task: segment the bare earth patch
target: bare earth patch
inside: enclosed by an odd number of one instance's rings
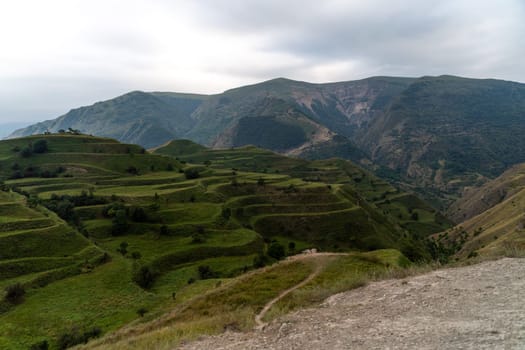
[[[374,282],[364,287],[330,297],[320,306],[299,311],[273,321],[262,330],[245,333],[228,332],[218,336],[209,337],[184,345],[182,349],[302,349],[521,349],[525,349],[525,259],[504,259],[464,267],[439,270],[423,275],[403,279]]]

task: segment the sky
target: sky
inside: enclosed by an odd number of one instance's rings
[[[55,118],[73,108],[112,98],[132,90],[189,92],[209,94],[278,77],[313,82],[345,81],[380,75],[399,76],[416,76],[449,74],[479,78],[493,78],[525,82],[525,1],[518,0],[256,0],[0,0],[0,125],[8,123],[27,123]]]

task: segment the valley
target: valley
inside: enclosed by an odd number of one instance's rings
[[[220,149],[253,145],[287,155],[310,159],[338,157],[350,160],[409,191],[418,193],[443,212],[470,187],[480,186],[500,175],[510,166],[525,162],[525,144],[521,136],[525,131],[523,112],[525,105],[525,84],[493,79],[471,79],[446,75],[414,78],[392,77],[372,77],[360,80],[321,84],[316,84],[280,78],[228,90],[217,95],[200,95],[134,91],[115,98],[72,110],[56,119],[38,123],[14,132],[10,138],[73,129],[86,134],[115,138],[122,142],[139,144],[146,148],[153,148],[175,139],[188,139],[208,147]]]
[[[65,132],[0,141],[0,173],[3,179],[0,208],[0,259],[1,287],[5,290],[0,313],[0,346],[7,349],[27,347],[45,342],[52,348],[65,348],[114,331],[127,324],[148,324],[172,309],[181,310],[186,316],[168,321],[178,323],[182,333],[174,339],[188,339],[200,332],[213,334],[237,319],[235,327],[249,330],[260,307],[309,274],[318,259],[326,260],[326,268],[312,282],[322,286],[285,309],[291,309],[317,302],[326,296],[359,284],[359,280],[410,264],[409,260],[431,260],[426,237],[452,226],[440,213],[413,195],[399,190],[348,161],[337,159],[310,161],[287,157],[252,146],[223,150],[211,150],[188,141],[174,141],[149,152],[139,146],[120,143],[110,139]],[[348,256],[325,256],[273,266],[275,261],[309,248],[352,253]],[[208,308],[243,304],[243,308],[218,311],[222,318],[210,318]],[[215,304],[216,298],[227,298],[228,302]],[[194,317],[199,327],[186,322]],[[260,282],[262,287],[245,289]],[[279,315],[271,310],[268,317]]]
[[[278,79],[209,96],[184,94],[135,92],[75,110],[56,120],[40,123],[12,134],[19,137],[0,141],[0,256],[0,347],[8,349],[64,349],[78,345],[86,349],[173,348],[205,335],[261,329],[289,313],[319,304],[329,296],[365,285],[371,280],[402,276],[423,266],[473,263],[504,256],[523,257],[525,249],[523,214],[524,203],[521,128],[522,84],[442,76],[413,79],[380,77],[345,83],[313,84]],[[321,253],[301,254],[312,249]]]

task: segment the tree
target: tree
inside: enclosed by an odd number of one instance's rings
[[[189,168],[191,169],[186,169],[184,172],[186,180],[187,179],[194,179],[199,178],[200,175],[198,170],[193,168]]]
[[[119,251],[124,257],[127,253],[127,251],[128,243],[124,241],[122,243],[121,241],[119,248],[116,250]]]
[[[221,215],[225,220],[229,220],[231,216],[231,209],[229,208],[223,208],[221,212]]]
[[[160,235],[166,236],[164,235],[169,235],[170,231],[169,233],[169,227],[166,225],[161,225],[160,228]]]
[[[137,310],[137,314],[141,317],[142,317],[149,311],[146,308],[142,307]]]
[[[130,209],[131,213],[131,219],[136,222],[144,222],[148,220],[148,217],[145,211],[142,207],[134,207]]]
[[[48,151],[48,144],[46,140],[42,139],[38,140],[33,144],[33,152],[36,153],[44,153]]]
[[[48,350],[49,348],[49,344],[47,340],[42,340],[44,341],[40,341],[31,345],[29,349],[32,350]]]
[[[30,147],[26,147],[21,150],[20,155],[25,158],[29,158],[28,157],[32,156],[33,151],[32,150]]]
[[[268,255],[273,258],[278,260],[282,259],[285,255],[285,247],[279,243],[277,242],[275,242],[271,244],[268,249]]]
[[[5,300],[13,304],[18,304],[22,302],[23,302],[24,298],[26,292],[24,287],[19,283],[17,283],[6,287],[5,290],[6,294],[5,295]]]
[[[208,279],[215,278],[217,275],[211,268],[209,265],[201,265],[199,266],[198,267],[198,271],[200,279]]]
[[[126,172],[134,175],[138,175],[139,171],[135,166],[129,166],[126,170]]]
[[[138,285],[144,289],[149,289],[153,285],[155,277],[153,272],[150,267],[146,265],[143,265],[139,267],[136,267],[132,277],[132,280]]]
[[[119,209],[115,211],[115,215],[112,221],[112,234],[117,235],[124,233],[127,230],[128,226],[126,213],[125,209]]]

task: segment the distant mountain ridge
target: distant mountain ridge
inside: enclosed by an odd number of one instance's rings
[[[140,144],[147,148],[158,146],[172,139],[185,138],[213,148],[228,148],[251,144],[289,155],[315,159],[336,156],[367,164],[381,176],[409,184],[412,189],[426,194],[427,198],[435,198],[437,203],[449,203],[458,197],[465,187],[481,184],[498,175],[514,164],[525,162],[525,133],[525,84],[491,79],[470,79],[451,76],[413,78],[375,77],[354,81],[323,84],[314,84],[280,78],[253,85],[232,89],[216,95],[199,95],[135,91],[116,98],[73,110],[54,120],[42,122],[14,132],[11,138],[49,131],[53,132],[70,127],[89,134],[115,138],[123,142]]]

